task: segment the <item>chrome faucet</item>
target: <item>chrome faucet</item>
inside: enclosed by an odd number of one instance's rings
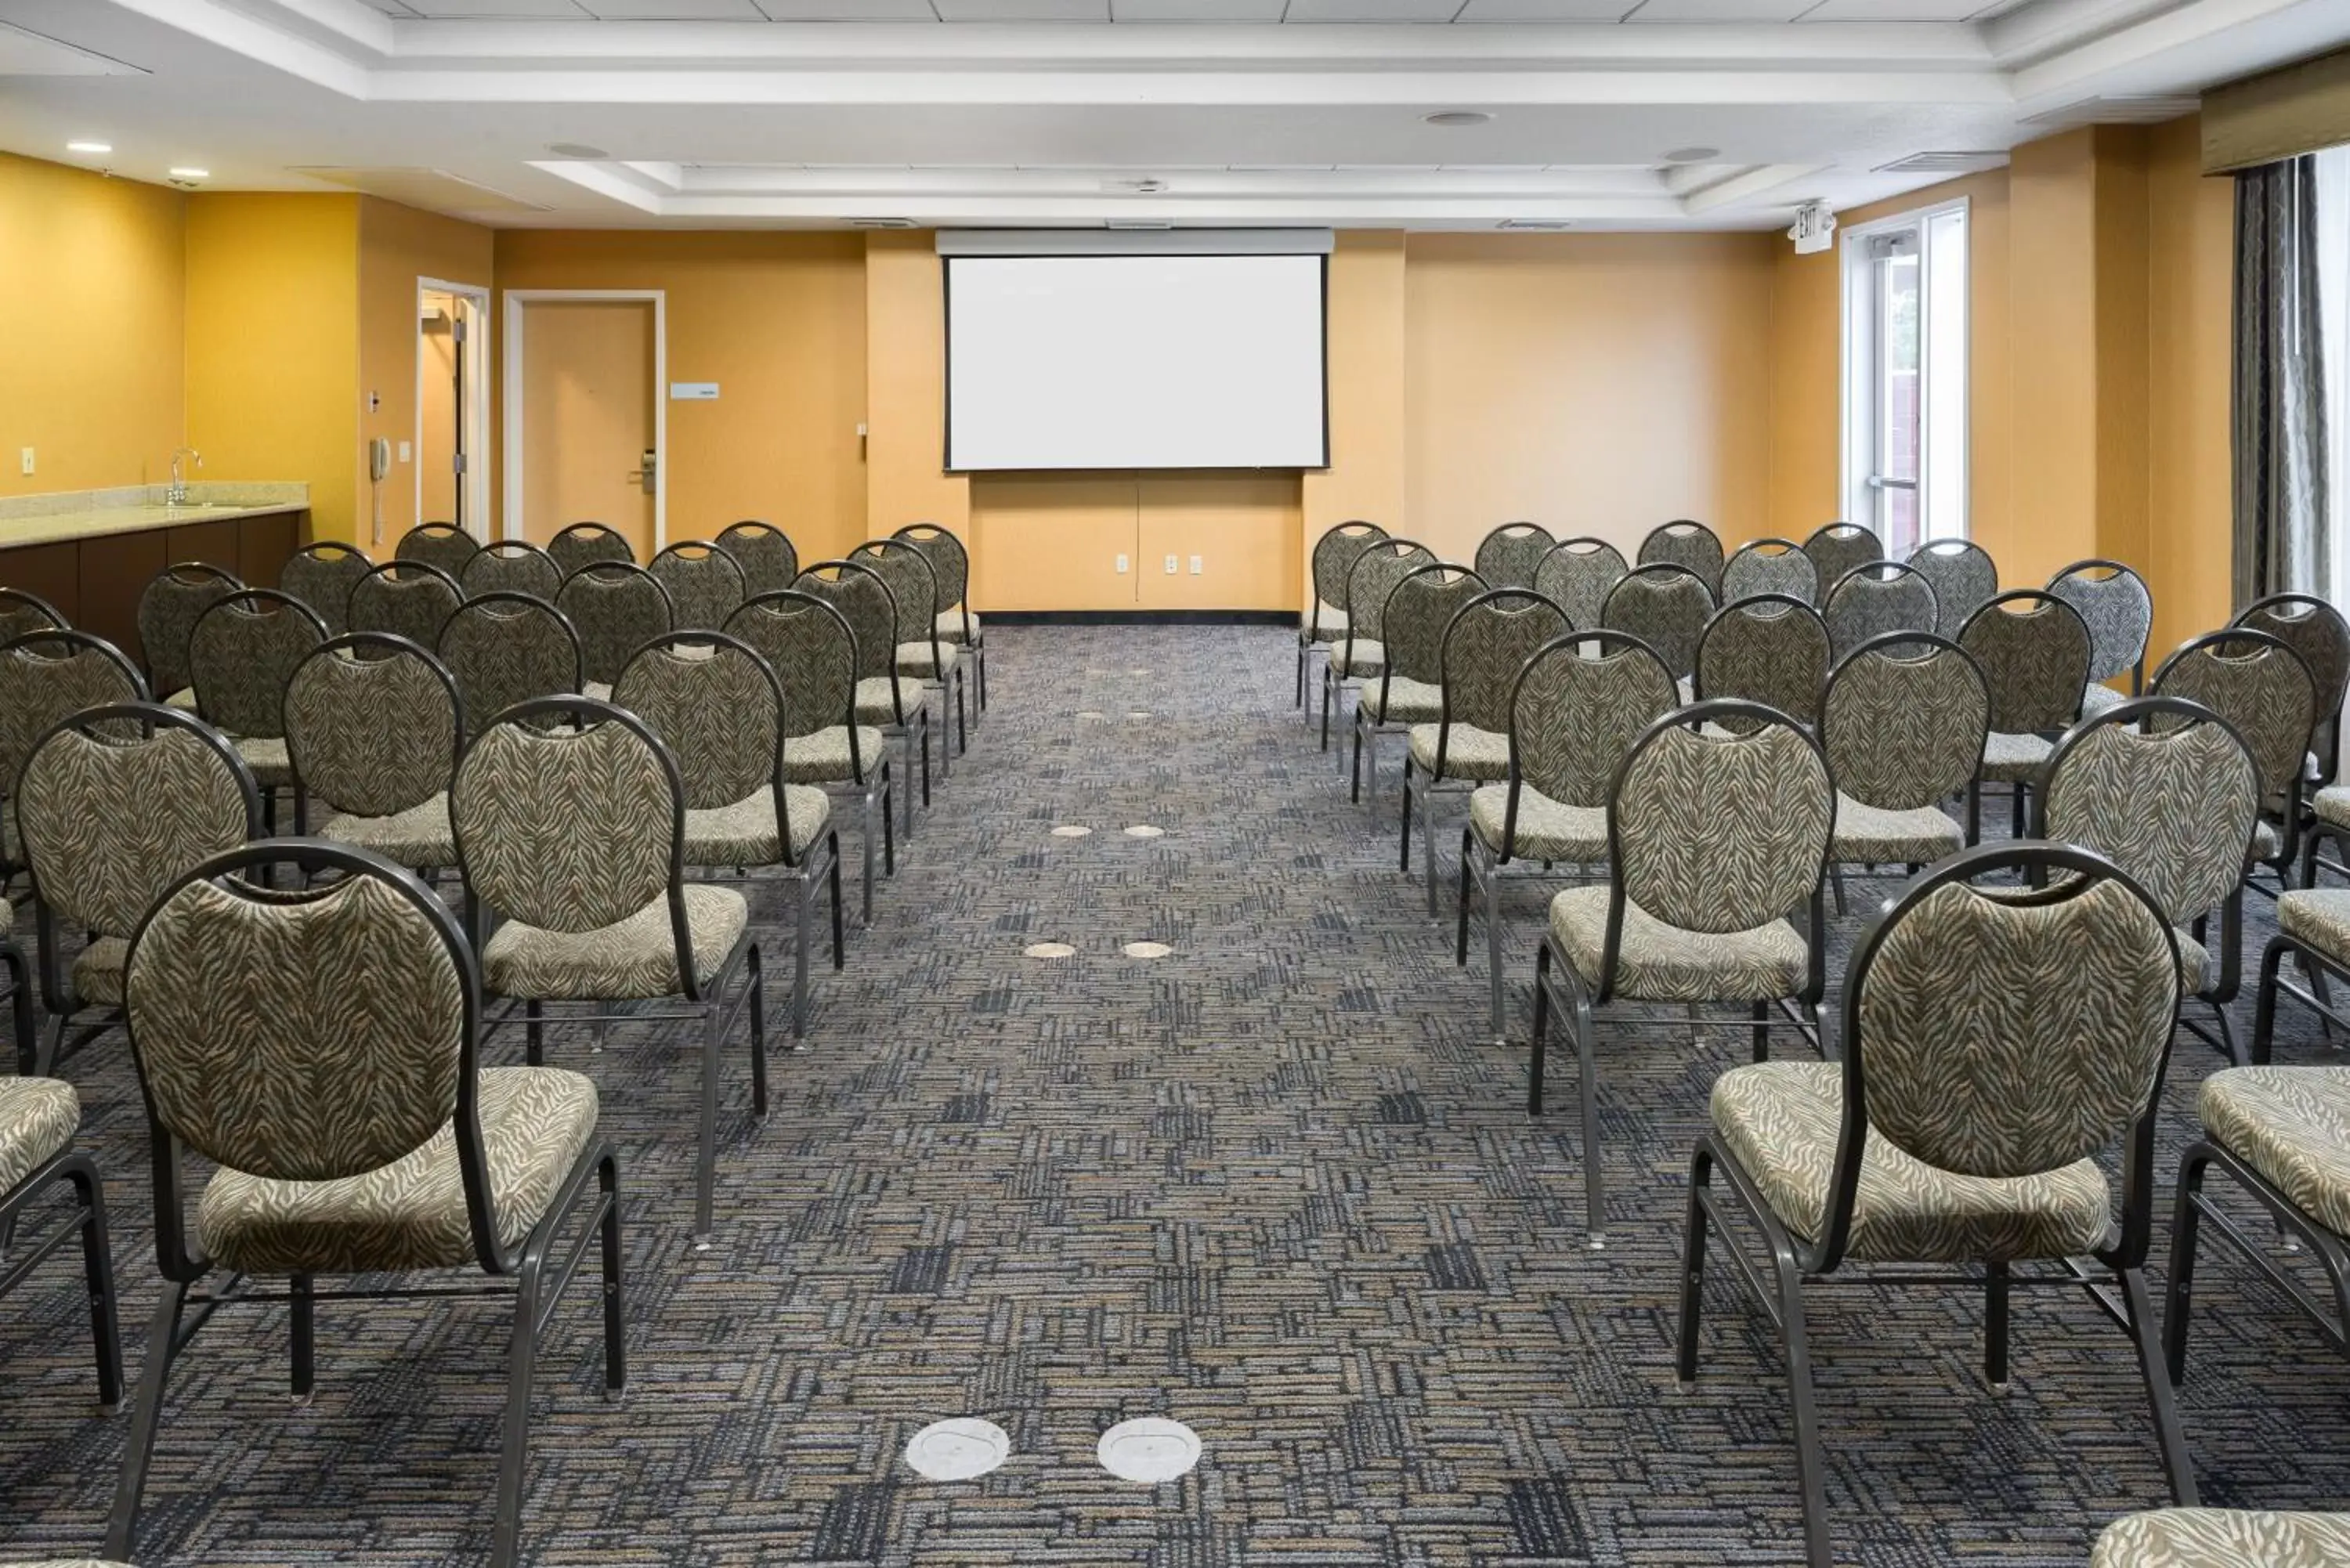
[[[191,460],[195,468],[202,469],[203,462],[200,452],[190,447],[182,447],[175,450],[171,458],[170,478],[165,504],[172,506],[181,506],[188,504],[188,489],[182,464],[182,456]]]

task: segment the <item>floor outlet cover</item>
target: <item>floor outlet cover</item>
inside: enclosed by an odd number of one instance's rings
[[[1089,835],[1092,831],[1090,827],[1079,825],[1064,825],[1055,826],[1051,829],[1052,836],[1068,838],[1083,837]]]
[[[1150,941],[1138,941],[1125,945],[1122,950],[1128,957],[1139,960],[1157,960],[1168,957],[1172,950],[1168,945]]]
[[[923,1477],[939,1480],[972,1480],[1002,1466],[1011,1450],[1011,1439],[1000,1427],[981,1418],[964,1417],[940,1421],[923,1428],[909,1441],[905,1456],[907,1464]]]
[[[1160,1417],[1145,1417],[1118,1424],[1102,1436],[1097,1446],[1097,1459],[1104,1469],[1121,1480],[1152,1484],[1177,1479],[1192,1469],[1202,1454],[1202,1443],[1191,1429],[1179,1422]]]
[[[1124,831],[1127,836],[1140,838],[1153,838],[1163,836],[1165,830],[1158,826],[1145,824],[1128,826]]]
[[[1063,959],[1074,956],[1075,949],[1069,944],[1047,941],[1033,944],[1024,949],[1024,956],[1035,959]]]

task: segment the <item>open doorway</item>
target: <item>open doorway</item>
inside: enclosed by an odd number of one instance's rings
[[[423,277],[419,287],[417,429],[416,450],[416,521],[453,523],[485,540],[489,511],[489,372],[488,290]]]

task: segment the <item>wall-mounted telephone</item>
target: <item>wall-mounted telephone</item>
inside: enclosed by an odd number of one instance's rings
[[[369,470],[372,489],[372,543],[380,546],[383,541],[382,483],[389,474],[391,460],[389,439],[379,437],[369,441],[368,457]]]

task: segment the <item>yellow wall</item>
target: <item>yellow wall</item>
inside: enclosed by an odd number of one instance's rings
[[[419,281],[421,277],[488,288],[493,281],[494,231],[371,197],[361,197],[358,212],[359,442],[382,436],[392,443],[394,462],[381,493],[386,549],[418,521],[414,441],[418,433]],[[371,489],[363,462],[355,471],[354,516],[368,517]],[[410,461],[398,461],[399,443],[411,442]],[[432,515],[446,520],[451,511],[445,507]]]
[[[2149,140],[2149,465],[2147,569],[2157,587],[2155,628],[2149,657],[2158,657],[2197,632],[2220,625],[2230,616],[2232,511],[2230,467],[2230,393],[2232,182],[2200,174],[2198,126],[2191,117],[2153,129]]]
[[[945,382],[943,278],[933,236],[926,233],[876,233],[866,237],[865,311],[868,436],[864,447],[866,514],[858,537],[883,537],[909,523],[926,522],[970,537],[975,502],[967,476],[943,472]]]
[[[1309,560],[1314,542],[1331,527],[1359,517],[1400,531],[1407,509],[1407,440],[1406,244],[1402,234],[1353,232],[1337,234],[1328,265],[1326,317],[1331,462],[1328,468],[1301,475],[1301,561]],[[1299,607],[1305,604],[1302,571]]]
[[[420,322],[418,432],[412,454],[421,484],[416,505],[420,521],[450,521],[457,513],[457,477],[452,463],[457,446],[455,296],[436,296],[443,317],[426,328]],[[476,466],[488,461],[485,454],[476,454]]]

